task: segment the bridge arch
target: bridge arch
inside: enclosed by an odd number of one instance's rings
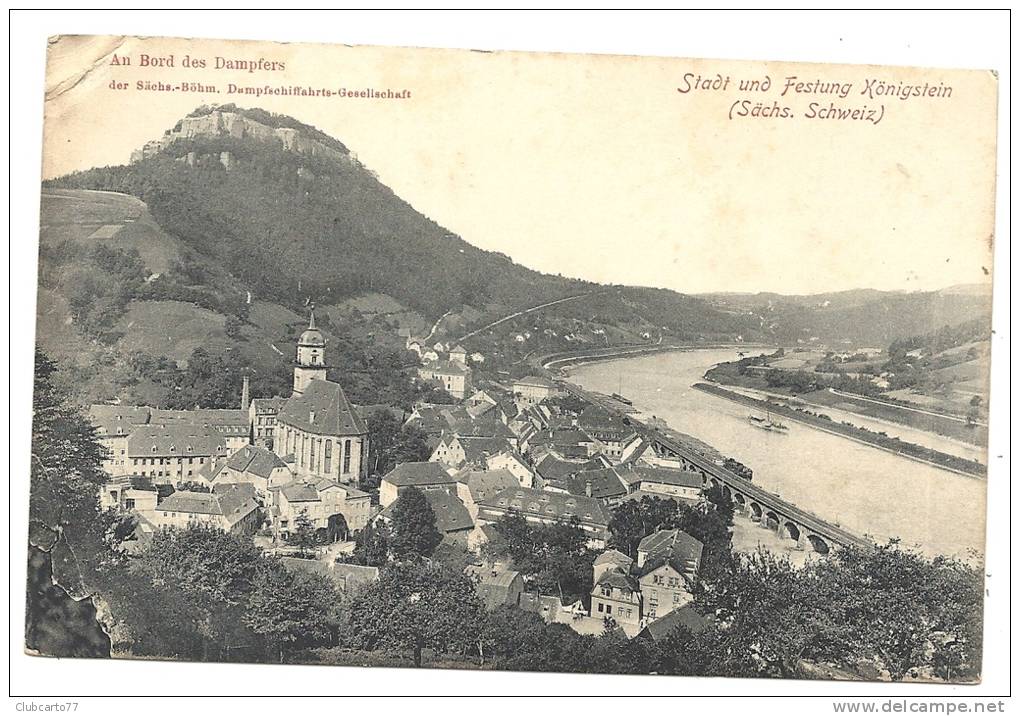
[[[823,555],[827,555],[830,551],[830,547],[827,541],[819,535],[813,534],[808,534],[807,537],[808,542],[816,553]]]
[[[763,513],[762,507],[756,502],[752,501],[749,505],[749,515],[752,519],[756,520],[760,520]]]
[[[782,528],[785,533],[785,535],[794,541],[799,543],[801,538],[801,530],[793,521],[786,521]]]
[[[780,528],[781,522],[779,515],[774,510],[770,510],[765,513],[764,519],[762,524],[771,530],[777,531]]]
[[[747,509],[747,501],[744,495],[741,493],[735,491],[731,493],[734,506],[734,511],[738,513],[744,513]]]

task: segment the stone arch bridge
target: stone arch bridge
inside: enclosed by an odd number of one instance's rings
[[[692,451],[665,431],[648,426],[624,414],[610,400],[563,381],[561,387],[584,400],[594,403],[625,418],[630,425],[650,443],[658,455],[679,461],[686,470],[699,473],[706,488],[720,486],[734,503],[735,511],[778,533],[782,537],[791,539],[799,546],[826,555],[834,548],[853,546],[867,549],[874,546],[870,540],[852,533],[788,502],[759,486]]]

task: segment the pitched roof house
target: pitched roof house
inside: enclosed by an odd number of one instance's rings
[[[272,451],[260,446],[246,445],[229,456],[204,465],[197,475],[211,486],[220,485],[246,483],[254,486],[259,497],[264,502],[269,502],[271,489],[291,481],[293,475],[288,465]]]
[[[154,511],[148,515],[149,520],[158,527],[174,527],[185,528],[193,526],[207,526],[214,527],[230,532],[247,534],[253,532],[261,520],[258,511],[258,505],[251,490],[239,485],[216,493],[204,493],[185,491],[174,492],[157,505]]]
[[[453,475],[457,481],[457,496],[466,507],[473,520],[477,517],[478,503],[490,496],[494,495],[503,490],[521,486],[516,476],[508,470],[504,469],[488,470],[477,470],[466,468]]]
[[[490,565],[470,565],[465,568],[465,573],[475,582],[475,588],[487,610],[493,610],[505,606],[517,606],[523,591],[523,578],[520,572]]]
[[[444,537],[459,538],[466,544],[468,533],[474,529],[474,522],[470,514],[462,502],[454,495],[444,490],[424,490],[423,493],[435,516],[437,529]],[[388,522],[392,520],[396,502],[392,502],[375,518],[384,522]]]
[[[414,487],[426,492],[433,490],[441,490],[456,494],[456,481],[440,463],[432,461],[403,463],[399,464],[395,468],[382,478],[380,485],[380,505],[385,508],[395,501],[403,489]]]

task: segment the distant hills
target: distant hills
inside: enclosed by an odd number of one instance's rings
[[[170,356],[180,362],[194,346],[242,349],[254,365],[290,360],[286,341],[313,301],[323,308],[323,314],[367,345],[383,336],[397,346],[397,329],[424,335],[437,320],[437,336],[454,339],[496,319],[539,304],[571,296],[587,296],[507,323],[471,339],[472,351],[542,333],[542,349],[561,350],[585,344],[673,341],[844,341],[885,346],[893,339],[990,314],[990,300],[979,292],[964,290],[911,294],[856,291],[814,297],[726,294],[691,296],[668,290],[599,284],[530,270],[503,254],[481,250],[436,223],[397,196],[339,140],[288,116],[225,105],[199,108],[136,151],[129,165],[98,167],[43,183],[39,341],[77,359],[83,370],[100,346],[108,361],[129,351]],[[540,347],[526,344],[507,348],[506,359],[515,361]],[[173,330],[165,333],[146,325],[162,316],[173,316]],[[125,392],[122,387],[103,385],[93,392],[107,396]]]
[[[990,286],[966,285],[925,292],[888,292],[866,289],[802,296],[790,296],[771,293],[745,294],[731,293],[705,294],[698,296],[718,309],[758,320],[759,331],[778,343],[819,342],[834,345],[887,348],[892,341],[909,336],[928,333],[940,327],[980,319],[987,320],[989,336],[991,328],[991,299]]]

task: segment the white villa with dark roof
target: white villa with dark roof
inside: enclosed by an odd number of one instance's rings
[[[379,497],[380,505],[385,508],[396,501],[402,491],[412,487],[423,491],[440,490],[456,495],[457,491],[457,480],[438,462],[418,462],[401,463],[383,477],[380,484]]]
[[[467,398],[471,391],[471,369],[462,363],[450,360],[431,360],[418,369],[418,374],[421,379],[438,383],[449,394],[459,399]]]

